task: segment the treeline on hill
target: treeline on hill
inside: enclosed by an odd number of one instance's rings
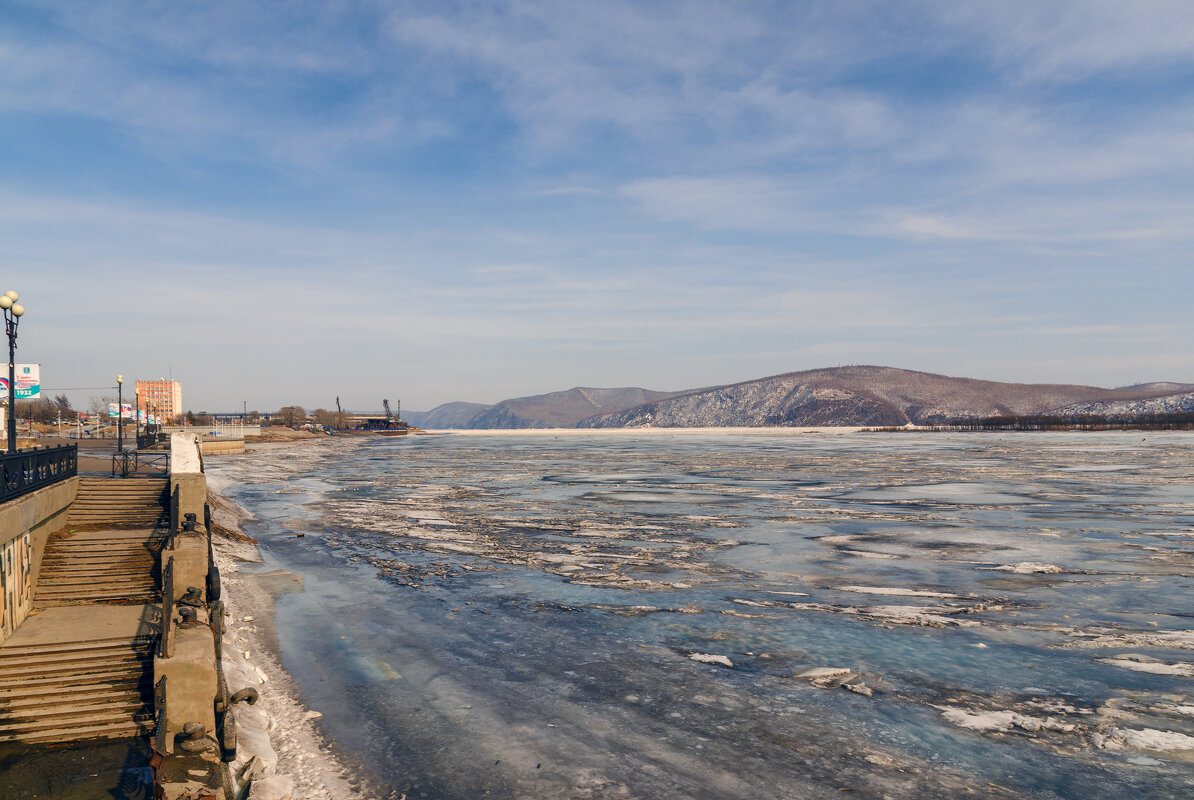
[[[943,429],[965,431],[1014,431],[1113,430],[1194,430],[1194,412],[1101,415],[1051,415],[997,416],[978,419],[965,419],[951,420]]]

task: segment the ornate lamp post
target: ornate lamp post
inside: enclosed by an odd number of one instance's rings
[[[122,396],[123,374],[117,374],[118,390],[118,423],[117,427],[118,439],[118,453],[123,453],[122,416]]]
[[[0,309],[3,309],[10,354],[8,368],[9,394],[8,417],[7,424],[8,452],[14,454],[17,450],[16,444],[15,389],[15,354],[17,334],[20,317],[24,314],[25,308],[16,301],[20,298],[17,292],[9,290],[0,299]]]

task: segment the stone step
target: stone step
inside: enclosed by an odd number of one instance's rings
[[[159,591],[146,588],[135,591],[118,591],[114,592],[100,591],[89,593],[47,591],[44,596],[40,591],[34,603],[35,607],[48,607],[56,605],[62,605],[81,604],[89,602],[111,602],[115,603],[132,602],[156,602],[160,600],[161,596]]]
[[[68,513],[68,519],[92,519],[102,517],[114,517],[135,516],[139,517],[166,516],[166,510],[159,507],[148,506],[114,505],[106,507],[92,507],[73,509]]]
[[[53,539],[49,544],[50,550],[77,550],[81,552],[94,552],[106,549],[115,549],[134,550],[149,547],[159,548],[166,537],[143,531],[126,531],[126,536],[105,538],[77,538],[82,532],[73,534],[68,538]],[[103,531],[103,533],[113,533],[116,531]]]
[[[83,703],[110,698],[125,699],[135,696],[143,701],[152,696],[152,680],[129,680],[61,686],[43,686],[20,694],[0,695],[0,715],[8,708],[17,709],[59,705],[66,702]]]
[[[90,571],[100,571],[117,570],[122,568],[131,569],[142,569],[149,565],[156,565],[157,559],[151,554],[143,554],[101,559],[81,558],[70,558],[56,559],[51,565],[43,565],[41,575],[52,573],[64,575],[80,574]]]
[[[147,529],[151,531],[166,526],[169,520],[168,516],[155,514],[114,513],[108,514],[83,515],[69,518],[67,524],[74,530],[97,530],[102,529],[107,530],[120,529],[127,530],[134,529],[143,531]]]
[[[0,647],[0,668],[16,659],[38,658],[53,659],[78,656],[99,656],[105,654],[111,654],[120,656],[144,654],[150,652],[157,643],[157,636],[145,636],[133,640],[122,639],[99,640],[88,642],[49,643],[38,645]]]
[[[112,697],[93,702],[79,703],[64,702],[56,706],[7,708],[0,710],[0,732],[35,727],[47,727],[59,724],[63,721],[105,713],[125,714],[130,717],[135,713],[144,709],[147,700],[139,692],[130,697]]]
[[[144,593],[156,591],[156,582],[146,577],[133,575],[125,577],[97,579],[93,581],[46,581],[38,586],[38,599],[48,599],[62,595],[70,595],[81,598],[111,593]]]
[[[130,582],[145,582],[156,583],[155,577],[150,571],[151,567],[140,568],[135,565],[122,568],[116,567],[105,569],[93,569],[67,572],[55,572],[42,575],[39,582],[39,591],[46,587],[64,588],[68,586],[105,585]]]
[[[128,550],[119,550],[113,551],[103,550],[92,552],[76,552],[57,549],[43,562],[43,568],[49,568],[58,567],[71,568],[87,564],[98,564],[141,563],[147,560],[156,563],[158,552],[144,548],[135,548]]]
[[[142,669],[146,659],[144,654],[130,650],[123,653],[106,651],[87,653],[66,654],[66,658],[57,657],[65,654],[34,654],[24,657],[7,658],[0,666],[0,679],[13,680],[20,678],[59,677],[86,675],[91,672],[110,672],[117,669],[136,670]]]
[[[116,559],[65,559],[58,561],[43,570],[42,574],[55,572],[67,576],[89,570],[102,572],[124,568],[131,570],[148,570],[159,561],[151,556],[129,556]]]
[[[125,666],[102,669],[87,673],[54,675],[35,677],[20,677],[20,686],[0,688],[0,696],[9,697],[19,696],[23,692],[27,692],[42,689],[57,691],[76,686],[91,686],[124,681],[141,681],[147,674],[147,667],[142,664],[132,668]]]
[[[90,583],[103,584],[118,582],[137,581],[156,582],[152,566],[127,565],[123,567],[114,566],[102,569],[94,567],[88,571],[57,572],[42,575],[38,585],[38,591],[45,587],[85,586]]]
[[[22,734],[0,734],[0,741],[20,742],[31,744],[47,744],[77,742],[101,739],[126,739],[147,736],[153,731],[154,724],[152,719],[143,720],[121,719],[106,721],[99,719],[84,724]]]
[[[152,578],[135,576],[114,578],[98,579],[92,582],[66,581],[49,581],[39,585],[38,599],[44,599],[54,595],[71,594],[82,597],[103,593],[129,591],[140,593],[148,591],[156,591],[156,583]]]
[[[147,529],[162,529],[168,525],[168,519],[164,517],[160,518],[139,518],[114,517],[104,518],[68,520],[67,524],[76,529],[106,529],[121,528],[142,530]]]
[[[81,741],[94,738],[131,738],[148,734],[153,728],[152,712],[148,708],[138,709],[117,708],[113,709],[95,709],[83,714],[9,726],[0,725],[0,741],[25,742],[66,742]]]
[[[126,550],[101,550],[93,552],[65,552],[61,549],[56,549],[43,563],[43,569],[63,568],[72,569],[91,564],[106,566],[124,564],[143,564],[147,562],[157,563],[159,553],[142,547]]]
[[[71,687],[71,691],[60,689],[56,696],[47,693],[4,699],[0,697],[0,723],[7,720],[36,719],[40,714],[46,719],[70,709],[92,706],[124,706],[141,707],[153,701],[152,684],[144,684],[127,682],[119,685],[84,685]]]
[[[87,510],[99,510],[129,508],[134,508],[166,510],[166,506],[154,498],[114,498],[110,499],[94,499],[77,501],[70,507],[70,513]]]
[[[124,637],[112,637],[62,642],[58,641],[27,644],[8,644],[0,647],[0,659],[13,655],[22,656],[35,653],[50,653],[93,651],[108,649],[130,649],[136,651],[148,651],[156,645],[157,636],[141,636],[131,639]]]
[[[163,511],[147,512],[127,510],[114,510],[114,511],[74,513],[68,516],[67,524],[73,527],[84,525],[94,528],[107,524],[114,529],[119,528],[127,529],[132,523],[136,523],[137,527],[155,527],[159,524],[168,520],[168,516]]]

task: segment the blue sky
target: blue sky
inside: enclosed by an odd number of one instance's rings
[[[1151,380],[1194,381],[1194,268],[1194,4],[1187,2],[510,2],[28,3],[0,0],[0,275],[27,301],[17,360],[41,362],[46,389],[111,385],[113,376],[181,379],[187,407],[272,410],[284,404],[375,409],[386,396],[417,410],[455,399],[484,402],[582,385],[682,389],[822,366],[869,363],[996,380],[1120,385]],[[76,391],[76,406],[99,392]]]

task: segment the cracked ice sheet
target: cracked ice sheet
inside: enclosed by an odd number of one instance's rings
[[[687,680],[700,682],[699,697],[724,697],[735,710],[696,719],[677,708],[673,733],[771,718],[747,699],[775,709],[799,705],[822,725],[839,711],[850,730],[866,730],[874,769],[890,755],[873,755],[879,743],[903,742],[902,758],[932,755],[972,775],[1002,779],[999,751],[1013,747],[1020,762],[1069,786],[1081,785],[1081,759],[1098,759],[1113,777],[1088,795],[1114,797],[1134,781],[1091,744],[1109,725],[1143,730],[1190,724],[1184,698],[1180,676],[1130,671],[1094,660],[1087,648],[1131,646],[1170,664],[1178,660],[1164,651],[1184,646],[1184,618],[1174,615],[1189,605],[1190,545],[1180,533],[1192,530],[1190,437],[1153,437],[1145,444],[1110,435],[839,437],[823,441],[681,435],[524,437],[512,434],[373,444],[331,442],[309,458],[309,468],[345,491],[274,496],[263,486],[256,504],[294,519],[318,518],[297,557],[325,556],[375,566],[398,594],[383,601],[407,608],[411,591],[445,604],[440,623],[460,633],[478,632],[459,663],[507,668],[539,690],[546,674],[591,674],[559,662],[594,663],[594,657],[548,635],[557,628],[594,645],[613,637],[623,642],[597,658],[604,681],[647,681],[648,667],[628,655],[646,646],[665,666],[692,653],[723,655],[734,667],[711,665]],[[915,713],[930,704],[947,705],[958,694],[975,713],[1008,712],[1029,719],[1055,716],[1063,727],[1108,709],[1078,732],[1014,730],[1012,743]],[[825,663],[864,673],[875,697],[790,685],[792,675]],[[866,606],[844,600],[844,593],[949,599],[941,606]],[[510,641],[536,641],[536,646],[505,650],[489,633],[501,619],[519,631]],[[590,696],[596,684],[564,675],[563,697]],[[1161,755],[1145,772],[1163,785],[1178,767]],[[1066,572],[1000,572],[993,568],[1029,563],[1056,565]],[[1125,708],[1109,704],[1121,693],[1158,699]],[[442,520],[432,541],[407,519]],[[1069,469],[1146,462],[1142,470]],[[445,636],[426,611],[428,637]],[[293,470],[278,470],[277,479],[293,482]],[[683,616],[643,611],[684,609]],[[645,696],[639,686],[618,696]],[[1082,650],[1056,647],[1070,640]]]

